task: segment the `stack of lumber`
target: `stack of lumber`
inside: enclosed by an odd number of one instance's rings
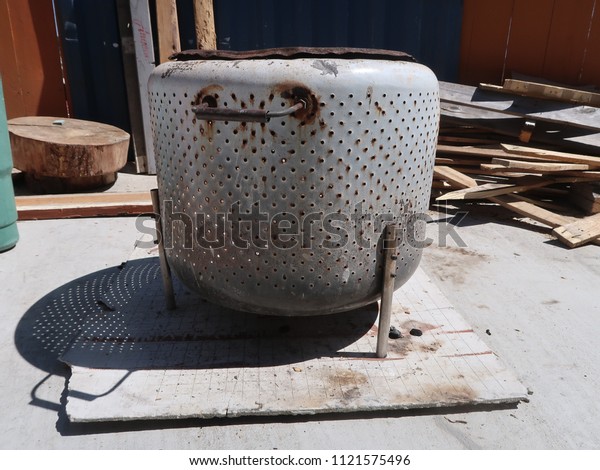
[[[571,248],[591,243],[600,244],[600,109],[588,104],[598,105],[600,95],[591,92],[508,79],[503,86],[482,85],[480,89],[441,82],[442,119],[433,184],[433,204],[466,204],[479,203],[500,205],[514,212],[515,216],[529,218],[548,227],[556,238]]]

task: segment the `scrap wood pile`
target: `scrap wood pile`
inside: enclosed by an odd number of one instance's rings
[[[440,136],[438,142],[432,197],[432,204],[455,204],[476,203],[497,204],[514,212],[516,216],[529,218],[548,227],[552,234],[567,246],[572,248],[591,243],[600,244],[600,107],[600,94],[587,91],[517,80],[506,80],[504,86],[482,85],[478,88],[441,82],[440,87],[442,114]]]

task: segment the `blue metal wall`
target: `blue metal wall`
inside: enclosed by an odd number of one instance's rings
[[[363,47],[400,50],[413,54],[418,61],[431,67],[441,80],[456,81],[458,76],[463,0],[214,0],[218,48],[237,50],[292,46],[318,46]],[[189,46],[193,31],[182,31],[182,45]],[[191,0],[185,0],[178,3],[189,3],[191,9]]]
[[[107,123],[128,131],[130,127],[125,82],[122,62],[121,45],[116,6],[113,0],[54,0],[58,26],[62,41],[64,64],[70,92],[72,106],[71,115],[76,118]]]

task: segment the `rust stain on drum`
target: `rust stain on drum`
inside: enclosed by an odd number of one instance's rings
[[[200,89],[192,101],[192,106],[206,105],[210,107],[217,107],[219,95],[218,92],[223,90],[223,86],[216,84],[212,84]],[[200,126],[200,135],[208,138],[209,142],[212,141],[213,135],[213,121],[207,120],[205,123],[206,127]]]
[[[198,91],[193,100],[191,104],[194,106],[197,106],[203,103],[205,103],[212,107],[217,107],[217,100],[219,97],[218,92],[223,90],[222,86],[217,84],[213,84],[205,87]]]
[[[301,121],[302,124],[312,124],[320,116],[319,101],[319,97],[314,94],[311,90],[300,82],[286,81],[275,86],[273,90],[274,93],[289,101],[291,106],[301,100],[306,104],[306,107],[293,113],[291,116]]]

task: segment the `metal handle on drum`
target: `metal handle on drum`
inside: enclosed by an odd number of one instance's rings
[[[300,99],[297,103],[290,107],[280,111],[274,111],[251,109],[240,109],[236,110],[227,108],[211,107],[205,104],[201,106],[195,106],[192,109],[198,119],[207,120],[237,121],[248,122],[257,122],[266,123],[272,118],[285,117],[301,109],[306,107],[306,102]]]

